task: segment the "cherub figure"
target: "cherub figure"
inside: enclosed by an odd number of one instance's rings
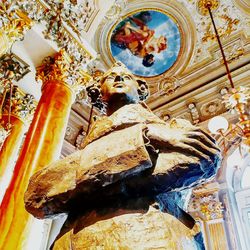
[[[25,197],[26,209],[36,217],[41,218],[51,217],[61,213],[67,213],[68,217],[55,244],[53,249],[71,249],[71,245],[75,249],[89,249],[91,243],[91,249],[139,249],[145,243],[149,249],[177,249],[178,237],[190,237],[196,235],[189,230],[195,225],[194,220],[177,205],[168,199],[169,192],[186,189],[213,177],[216,173],[220,158],[220,153],[213,139],[203,130],[182,119],[174,119],[168,124],[152,113],[142,101],[148,96],[149,90],[145,81],[134,76],[118,61],[108,72],[104,74],[97,88],[94,84],[88,88],[89,95],[95,99],[100,99],[106,103],[107,115],[94,122],[80,150],[71,155],[52,164],[34,174],[30,181]],[[151,245],[146,225],[152,223],[156,226],[154,230],[164,230],[163,238]],[[134,240],[130,232],[136,232],[139,230],[139,236]],[[176,216],[185,226],[172,216]],[[96,95],[98,89],[101,96]],[[112,225],[116,225],[116,229],[112,229]],[[123,241],[119,237],[127,239]]]
[[[167,38],[163,36],[155,37],[155,31],[150,29],[143,21],[138,18],[134,17],[130,17],[124,24],[124,25],[115,32],[112,37],[112,41],[116,44],[121,48],[127,48],[134,55],[143,59],[142,64],[146,67],[151,67],[154,63],[154,53],[160,53],[167,48]]]

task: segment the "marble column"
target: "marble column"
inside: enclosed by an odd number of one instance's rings
[[[10,116],[8,115],[9,103],[8,99],[3,108],[3,114],[1,120],[1,122],[4,127],[8,126],[9,119],[10,117],[10,132],[4,142],[0,151],[0,203],[2,199],[6,189],[7,188],[12,176],[14,166],[17,159],[20,148],[25,134],[33,116],[36,105],[34,101],[34,97],[31,95],[22,93],[20,90],[16,89],[11,99],[12,104]]]
[[[30,177],[33,173],[59,158],[63,142],[72,102],[74,101],[75,92],[72,90],[82,82],[78,80],[77,84],[74,80],[71,86],[66,82],[72,82],[72,78],[68,81],[71,76],[70,72],[71,62],[69,56],[62,50],[53,57],[47,58],[42,66],[38,67],[37,72],[38,78],[43,81],[42,91],[42,95],[37,107],[33,120],[29,129],[19,157],[15,166],[12,179],[3,199],[0,209],[0,249],[4,250],[17,249],[23,249],[24,241],[29,230],[29,216],[24,207],[24,194]]]

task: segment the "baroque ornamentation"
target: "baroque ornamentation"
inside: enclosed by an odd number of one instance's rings
[[[196,0],[179,0],[189,11],[196,25],[196,30],[197,40],[194,51],[193,55],[189,63],[190,68],[193,64],[198,64],[206,58],[210,58],[215,54],[211,50],[211,45],[217,42],[211,25],[211,21],[208,17],[201,14],[198,7],[198,3],[203,5],[209,1],[205,0],[198,1]],[[219,35],[223,34],[223,38],[226,38],[229,34],[233,35],[241,30],[248,33],[249,28],[249,20],[246,16],[242,15],[243,13],[235,6],[234,1],[219,0],[219,8],[216,9],[214,17],[216,25],[219,29]],[[212,4],[217,1],[211,0]],[[241,40],[242,44],[246,43],[245,42]],[[236,55],[239,53],[241,54],[240,50]]]
[[[223,96],[227,95],[229,93],[229,89],[227,87],[223,87],[220,91],[220,94],[223,99]]]
[[[66,51],[62,49],[52,57],[50,56],[45,58],[41,66],[37,67],[36,79],[41,81],[44,83],[55,80],[64,82],[65,83],[72,87],[72,88],[77,94],[85,87],[87,83],[92,77],[85,72],[84,72],[77,63],[72,61],[72,60]]]
[[[7,15],[9,13],[13,13],[13,8],[18,8],[20,9],[19,13],[27,13],[27,16],[33,21],[41,23],[45,28],[43,32],[45,38],[49,39],[57,43],[59,48],[63,48],[79,63],[83,65],[87,63],[93,57],[87,49],[81,44],[81,32],[86,29],[86,27],[95,10],[93,0],[88,0],[78,3],[78,1],[68,0],[50,0],[45,2],[35,1],[21,0],[12,4],[10,0],[6,0],[1,10]]]
[[[160,117],[166,122],[170,120],[171,116],[169,114],[165,114]]]
[[[171,112],[167,110],[162,110],[154,112],[156,115],[166,122],[170,120],[172,118],[170,114],[171,114]]]
[[[199,192],[199,189],[197,192],[193,192],[192,196],[191,201],[189,204],[189,209],[187,210],[192,211],[199,212],[202,219],[206,220],[206,221],[218,219],[223,217],[223,208],[222,204],[219,200],[218,196],[218,192],[214,192],[214,190],[206,190],[206,192]]]
[[[220,99],[219,99],[212,101],[201,106],[200,110],[202,115],[203,116],[209,118],[216,115],[216,114],[220,113],[225,110],[224,109],[223,104],[222,104]]]
[[[240,103],[245,104],[247,104],[247,101],[250,97],[250,88],[245,87],[241,86],[231,90],[231,94],[230,92],[226,93],[221,97],[223,97],[223,101],[228,109],[230,109],[233,113],[235,106],[236,108],[239,103],[238,104],[237,99]]]
[[[197,3],[197,8],[200,14],[205,16],[209,14],[207,7],[209,5],[211,9],[212,10],[216,10],[219,6],[220,2],[217,0],[199,0]]]
[[[74,143],[77,132],[73,127],[69,126],[66,128],[66,130],[64,139],[71,143],[72,144]]]
[[[8,53],[10,54],[6,54],[1,58],[0,65],[0,81],[2,82],[10,81],[16,81],[16,82],[23,78],[26,74],[30,72],[30,66],[14,54],[12,53]]]
[[[107,19],[112,20],[117,19],[120,15],[122,11],[123,11],[127,4],[127,0],[115,0],[115,2],[108,11],[105,16]]]
[[[26,31],[30,29],[33,23],[31,19],[26,16],[26,15],[19,11],[14,9],[15,8],[11,6],[11,4],[6,1],[0,4],[0,46],[1,44],[0,51],[0,57],[6,53],[10,48],[14,42],[22,39]]]
[[[200,210],[203,215],[206,219],[207,220],[211,220],[215,219],[222,218],[222,212],[223,210],[222,203],[213,199],[215,198],[211,195],[209,196],[200,198],[201,204],[200,206]]]
[[[188,103],[188,108],[190,112],[192,119],[192,120],[194,124],[198,124],[200,120],[200,116],[197,108],[195,104],[196,103],[190,103],[189,105]]]
[[[81,43],[81,31],[83,31],[88,21],[92,15],[94,10],[94,4],[92,0],[83,1],[82,3],[77,3],[77,1],[63,0],[65,1],[53,0],[55,1],[49,0],[51,1],[47,1],[47,5],[42,5],[38,2],[34,4],[29,1],[23,1],[26,3],[21,6],[25,12],[29,13],[31,10],[31,18],[33,17],[37,21],[45,24],[45,29],[43,32],[45,38],[56,42],[59,48],[63,48],[79,63],[83,65],[87,63],[93,57],[85,48]],[[72,32],[76,34],[80,41],[79,42],[73,37]],[[32,10],[35,4],[37,5],[38,13]]]
[[[16,116],[28,123],[32,120],[36,107],[37,103],[36,103],[33,95],[29,94],[25,94],[21,92],[20,91],[17,87],[14,87],[13,93],[11,99],[11,114]],[[8,92],[8,97],[4,104],[3,109],[3,114],[8,114],[9,110],[9,104],[10,106],[9,99],[9,94]]]
[[[230,63],[238,59],[243,55],[244,55],[245,49],[240,45],[235,44],[232,46],[228,47],[227,46],[224,50],[225,55],[227,59],[227,63]],[[221,60],[221,64],[224,64],[223,60]]]
[[[76,149],[80,149],[82,144],[83,144],[83,142],[87,134],[86,133],[84,130],[81,130],[76,139],[75,146],[78,148]]]
[[[180,86],[180,84],[178,80],[174,77],[165,77],[164,79],[160,81],[158,88],[159,93],[161,96],[164,95],[170,95],[174,93]]]
[[[228,36],[234,31],[236,31],[236,27],[239,23],[239,19],[234,19],[225,14],[220,16],[219,17],[223,25],[218,28],[218,33],[221,38]],[[212,25],[209,23],[206,27],[204,35],[202,39],[202,42],[208,42],[209,40],[214,41],[216,41],[216,36],[212,28]]]
[[[59,18],[63,21],[68,23],[69,25],[73,25],[76,30],[77,28],[77,32],[81,32],[85,30],[86,30],[86,26],[95,9],[93,0],[78,1],[76,0],[48,0],[47,3],[49,5],[50,9],[50,13],[54,18],[55,22],[54,23],[55,25],[56,19],[56,15],[60,14],[59,15]],[[49,20],[53,21],[53,18]]]

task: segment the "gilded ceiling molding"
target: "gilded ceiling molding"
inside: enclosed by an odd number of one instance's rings
[[[172,116],[171,117],[171,113],[167,110],[163,110],[165,111],[154,112],[156,115],[166,122],[170,120]]]
[[[233,2],[237,7],[238,8],[243,12],[249,16],[250,14],[250,4],[249,0],[233,0]]]
[[[209,5],[212,11],[214,11],[218,9],[220,3],[219,0],[198,0],[197,3],[197,7],[200,14],[205,16],[210,14],[209,13],[207,6]]]
[[[243,56],[245,56],[244,55],[246,51],[244,47],[241,42],[238,42],[226,47],[224,50],[225,55],[227,59],[227,63],[229,64],[234,61],[237,60]],[[222,64],[224,64],[224,62],[222,58],[220,62]]]
[[[84,89],[88,81],[91,80],[91,76],[82,70],[79,66],[77,62],[74,62],[67,52],[63,49],[62,49],[53,56],[49,56],[45,58],[40,66],[36,70],[36,80],[41,81],[44,85],[49,82],[58,81],[63,84],[67,84],[77,95],[82,89]]]
[[[154,109],[154,112],[162,117],[161,114],[171,114],[171,117],[179,118],[183,118],[193,122],[192,117],[187,105],[192,102],[196,104],[196,108],[200,116],[199,125],[207,128],[207,121],[214,116],[223,114],[229,119],[227,120],[232,120],[233,114],[226,113],[228,109],[225,106],[223,99],[227,96],[229,86],[228,81],[226,76],[223,76],[205,85],[187,93],[177,98],[174,98],[175,93],[170,96],[165,96],[168,98],[168,102]],[[248,73],[250,68],[249,64],[245,65],[245,66],[238,69],[233,72],[233,77],[236,87],[243,84],[246,88],[250,88],[250,77]],[[180,91],[181,87],[177,90]]]
[[[168,96],[173,94],[180,86],[180,84],[177,78],[173,77],[165,77],[159,82],[158,89],[158,93],[160,96],[165,95],[167,95]]]
[[[119,18],[119,17],[122,12],[126,7],[128,1],[126,0],[115,0],[114,4],[111,7],[107,12],[105,15],[105,18],[109,20],[110,20],[114,19],[113,20],[117,18]]]
[[[86,136],[86,132],[83,130],[81,130],[79,134],[78,134],[76,138],[75,145],[77,149],[80,149],[82,144],[83,144],[84,140]]]
[[[197,1],[193,0],[188,1],[178,0],[183,2],[187,7],[190,11],[196,24],[197,40],[193,56],[188,67],[190,69],[199,67],[200,62],[203,66],[206,64],[206,60],[213,60],[214,48],[216,46],[218,47],[217,41],[215,35],[212,25],[211,20],[206,9],[206,4],[210,1],[212,5],[212,9],[214,13],[214,18],[219,34],[222,39],[222,44],[224,45],[226,40],[228,44],[229,37],[231,42],[233,46],[234,39],[231,38],[237,36],[242,40],[241,44],[247,45],[249,42],[249,25],[250,25],[248,16],[241,12],[239,8],[236,7],[233,0],[210,0],[212,1],[205,0],[201,0]],[[236,60],[239,56],[243,55],[245,51],[239,48],[239,51],[235,51],[235,55],[232,55],[233,60]]]
[[[223,15],[222,16],[221,14],[220,19],[226,24],[218,28],[218,31],[220,35],[220,39],[221,38],[228,36],[234,31],[235,31],[237,27],[236,27],[239,23],[239,19],[236,18],[234,19],[225,14]],[[212,24],[209,23],[206,27],[206,30],[203,37],[202,38],[202,42],[208,42],[209,40],[214,41],[216,41],[216,36],[213,30]]]
[[[193,102],[192,102],[187,105],[192,118],[192,123],[194,124],[198,124],[200,121],[200,115],[195,103]]]
[[[226,109],[221,99],[213,98],[215,99],[211,101],[202,105],[201,105],[200,109],[201,115],[203,119],[203,120],[207,120],[216,115],[218,115],[222,113],[226,112]]]

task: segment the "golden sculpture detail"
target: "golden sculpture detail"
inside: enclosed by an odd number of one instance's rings
[[[208,15],[208,11],[207,6],[208,5],[210,6],[211,10],[215,10],[218,9],[220,3],[219,0],[199,0],[197,3],[197,8],[199,13],[204,16]]]
[[[166,95],[168,96],[173,94],[180,86],[180,84],[177,78],[173,77],[165,77],[165,78],[161,80],[158,86],[158,89],[159,93],[161,96]]]
[[[237,46],[232,46],[230,47],[225,49],[225,53],[227,58],[227,62],[230,63],[238,59],[242,56],[244,55],[245,51],[245,49],[244,48],[240,46],[241,47]],[[223,58],[221,61],[221,64],[224,64]]]
[[[219,199],[218,190],[219,190],[218,185],[217,187],[215,183],[211,182],[199,186],[198,188],[194,188],[192,198],[190,203],[189,204],[189,211],[193,211],[193,213],[200,213],[199,217],[204,221],[208,221],[222,218],[223,216],[223,208],[222,204]]]
[[[69,69],[71,61],[71,60],[68,54],[62,49],[52,57],[50,56],[45,58],[42,65],[36,68],[36,80],[40,80],[44,83],[51,81],[57,80],[58,81],[66,82],[69,75]]]
[[[78,93],[87,83],[87,82],[91,80],[91,76],[86,72],[78,68],[76,64],[72,60],[68,53],[63,49],[62,49],[52,57],[50,56],[45,58],[42,65],[37,68],[36,76],[36,80],[40,80],[44,84],[50,81],[60,81],[67,84],[73,88],[71,89]]]
[[[0,31],[0,57],[8,51],[14,42],[20,39],[22,39],[25,32],[30,29],[33,24],[33,22],[26,15],[19,11],[16,11],[15,15],[12,14],[9,18],[9,23],[1,28]]]
[[[18,89],[15,89],[11,99],[11,114],[18,117],[22,120],[27,123],[31,122],[32,119],[35,111],[36,105],[37,105],[35,101],[33,96],[29,94],[25,94]],[[9,102],[8,100],[3,108],[3,114],[7,114],[9,109]]]
[[[220,3],[219,0],[199,0],[197,3],[197,8],[199,13],[204,16],[208,15],[209,11],[208,13],[207,5],[209,5],[211,9],[212,10],[216,10],[219,6]]]
[[[224,23],[223,27],[219,27],[218,29],[218,33],[221,38],[227,36],[229,36],[232,32],[236,30],[235,25],[236,27],[239,23],[240,22],[239,19],[235,19],[228,17],[230,16],[225,15],[221,15],[220,17],[224,22]],[[202,41],[204,42],[208,42],[209,40],[214,41],[216,41],[216,34],[212,31],[211,24],[208,24],[206,28],[206,33],[205,31],[203,38],[202,36]]]

